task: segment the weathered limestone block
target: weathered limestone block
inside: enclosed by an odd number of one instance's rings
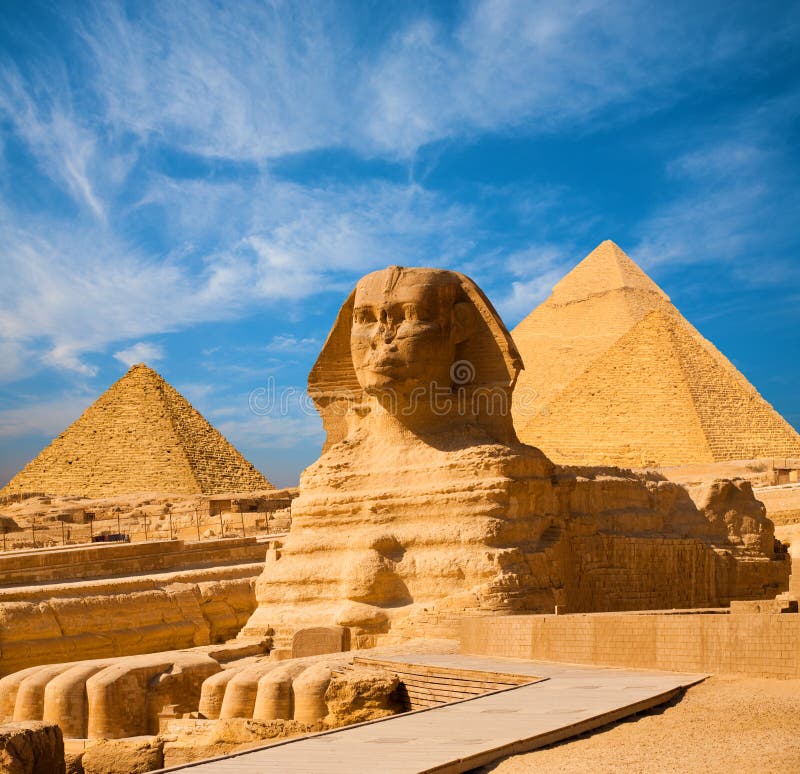
[[[211,734],[210,741],[213,748],[218,750],[222,746],[237,746],[245,745],[250,746],[257,743],[307,733],[315,729],[312,725],[293,721],[266,721],[238,718],[231,718],[218,721]]]
[[[219,715],[220,719],[237,718],[252,718],[260,679],[278,666],[279,662],[262,661],[237,672],[227,685]]]
[[[86,689],[87,680],[108,666],[109,659],[91,662],[83,662],[70,666],[47,682],[44,692],[43,720],[59,724],[65,738],[83,738],[87,737],[88,717],[88,701]]]
[[[404,709],[396,699],[396,693],[399,683],[397,675],[378,669],[357,667],[333,676],[324,695],[328,713],[324,720],[325,726],[330,728],[368,721],[396,714]]]
[[[199,704],[201,686],[205,678],[222,670],[218,662],[204,654],[182,652],[125,658],[89,678],[86,684],[89,719],[87,733],[88,738],[116,739],[158,732],[158,714],[166,704],[176,704],[181,712],[193,711]]]
[[[478,287],[456,272],[392,267],[363,277],[344,304],[309,378],[309,390],[322,416],[328,438],[320,458],[303,472],[299,497],[292,502],[292,529],[280,549],[270,552],[256,587],[258,606],[240,635],[271,635],[273,647],[284,651],[298,631],[312,627],[349,627],[354,647],[373,645],[381,637],[403,638],[426,633],[455,636],[459,617],[484,613],[552,612],[557,604],[579,611],[725,604],[741,585],[736,580],[741,551],[729,539],[729,529],[701,513],[683,488],[657,477],[610,468],[558,468],[537,449],[518,443],[511,420],[509,400],[522,363],[506,329]],[[752,548],[763,561],[753,573],[771,585],[777,576],[788,580],[789,562],[773,560],[772,548],[763,541]]]
[[[197,584],[201,614],[208,623],[209,629],[209,642],[222,642],[236,635],[247,621],[256,605],[254,583],[242,583],[240,579],[233,579],[210,582],[201,582]]]
[[[157,576],[153,578],[94,581],[31,590],[31,600],[18,599],[25,594],[12,588],[0,591],[0,673],[10,673],[38,663],[45,664],[164,651],[224,641],[236,635],[255,606],[254,583],[252,576],[206,580],[197,583],[171,582],[168,575],[162,586]],[[189,572],[188,577],[213,578],[213,569]]]
[[[328,713],[325,697],[332,675],[330,666],[325,663],[317,663],[304,670],[293,682],[294,706],[294,720],[303,723],[312,724],[321,721]]]
[[[349,629],[341,626],[334,627],[312,627],[295,632],[292,639],[291,657],[295,658],[340,652],[349,650]]]
[[[222,705],[227,687],[230,682],[244,666],[238,668],[233,666],[207,678],[202,684],[198,711],[204,718],[215,719],[219,718]]]
[[[34,666],[8,675],[0,679],[0,723],[6,723],[12,721],[14,717],[14,713],[17,697],[20,686],[25,679],[39,671],[43,666]]]
[[[701,512],[709,522],[724,531],[730,543],[754,555],[771,555],[774,543],[774,524],[766,515],[766,507],[755,498],[751,483],[744,480],[718,480],[706,485],[694,488],[691,492],[692,496]]]
[[[5,774],[65,774],[64,744],[60,729],[57,725],[33,721],[0,725],[0,770]]]
[[[101,740],[88,746],[83,754],[82,761],[84,774],[144,774],[162,768],[164,764],[163,742],[155,737],[130,740]]]
[[[261,721],[284,720],[291,720],[294,716],[294,695],[293,684],[296,678],[306,669],[307,665],[303,663],[290,662],[280,666],[263,677],[259,680],[256,700],[253,711],[253,718]]]
[[[13,717],[14,721],[34,721],[43,720],[45,689],[50,680],[67,670],[72,665],[66,664],[55,665],[42,667],[26,677],[20,682],[17,692]]]

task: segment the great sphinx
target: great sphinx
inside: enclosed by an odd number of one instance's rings
[[[274,648],[285,647],[293,633],[309,627],[338,626],[348,631],[355,647],[421,634],[451,636],[459,618],[470,615],[552,611],[559,606],[571,612],[721,605],[736,597],[774,596],[788,579],[788,563],[772,556],[772,526],[746,484],[737,483],[738,493],[756,509],[751,528],[762,533],[749,552],[730,541],[723,518],[716,519],[713,497],[698,508],[683,488],[656,475],[609,468],[567,468],[554,465],[542,452],[517,440],[510,413],[511,395],[523,363],[507,330],[491,303],[471,279],[454,271],[393,266],[362,277],[343,305],[309,377],[309,391],[322,418],[327,437],[321,457],[302,473],[299,496],[292,504],[292,528],[283,545],[269,554],[257,587],[258,606],[242,634],[272,635]]]

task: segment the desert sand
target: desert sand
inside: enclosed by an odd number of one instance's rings
[[[576,739],[526,754],[509,757],[493,765],[476,770],[474,774],[521,774],[525,772],[635,772],[639,774],[693,772],[800,772],[800,680],[784,680],[713,676],[687,690],[683,696],[671,703]]]

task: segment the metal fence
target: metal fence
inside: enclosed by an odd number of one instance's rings
[[[191,512],[170,510],[158,515],[134,515],[118,513],[87,514],[80,521],[71,515],[43,515],[20,520],[0,515],[1,550],[8,551],[103,542],[139,542],[175,539],[194,541],[224,537],[243,537],[275,534],[287,531],[291,521],[289,508],[266,512],[251,511],[211,514],[195,510]]]

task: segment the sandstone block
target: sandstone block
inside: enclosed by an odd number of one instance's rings
[[[325,697],[332,676],[330,666],[324,663],[319,663],[305,669],[293,682],[294,706],[294,719],[302,723],[313,724],[322,721],[328,713]]]
[[[392,674],[383,670],[358,667],[333,676],[325,693],[325,702],[329,712],[325,719],[325,727],[337,727],[371,720],[395,714],[403,709],[397,698],[399,679],[396,674]]]
[[[53,724],[33,721],[0,725],[0,770],[6,774],[65,774],[65,764],[63,739],[59,727]]]
[[[144,774],[162,768],[164,764],[163,743],[157,737],[141,737],[137,739],[113,740],[100,740],[87,747],[82,757],[83,774]]]
[[[202,682],[209,676],[222,670],[220,665],[213,659],[203,654],[188,652],[156,655],[125,658],[89,678],[86,684],[89,719],[87,733],[88,738],[116,739],[158,732],[158,715],[165,705],[173,704],[185,712],[196,710],[199,703]]]

